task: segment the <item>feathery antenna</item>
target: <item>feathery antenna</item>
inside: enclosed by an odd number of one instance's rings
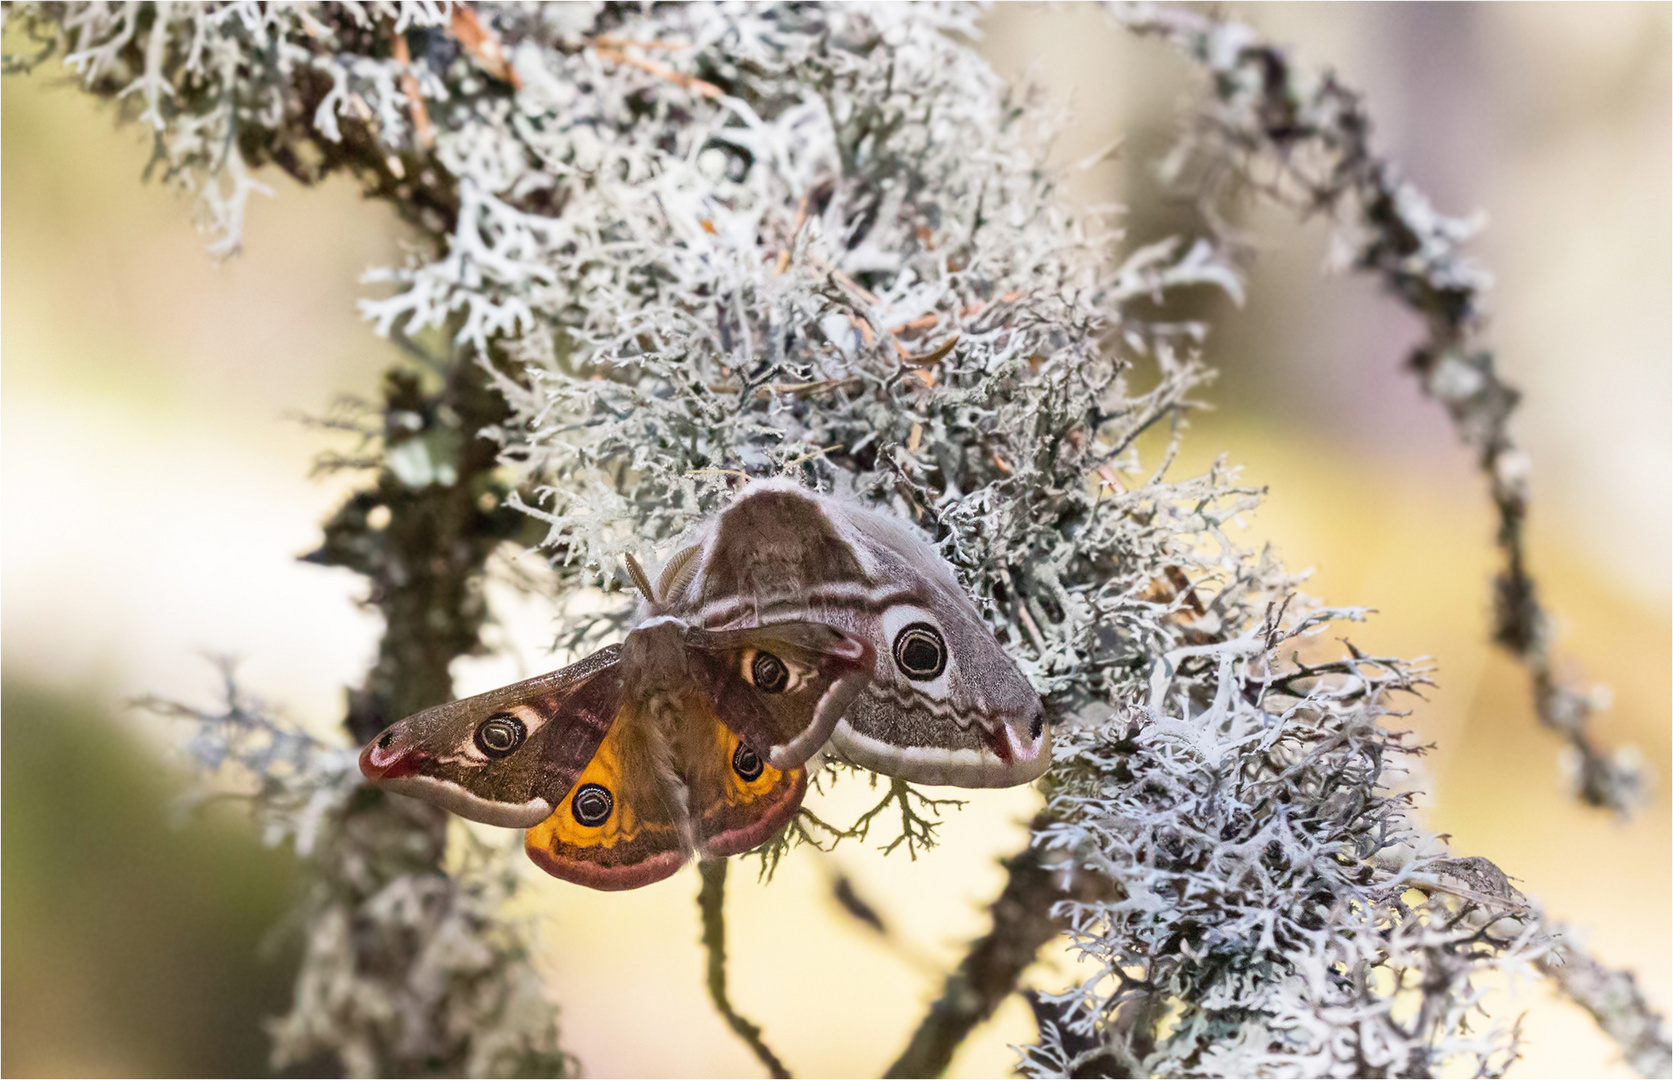
[[[626,554],[624,558],[630,578],[634,586],[644,597],[648,601],[654,604],[659,600],[646,573],[636,558],[631,554]]]

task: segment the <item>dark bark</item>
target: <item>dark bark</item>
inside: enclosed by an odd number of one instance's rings
[[[884,1075],[888,1077],[930,1077],[944,1074],[957,1048],[974,1029],[991,1017],[1007,996],[1016,990],[1018,981],[1042,947],[1063,929],[1052,913],[1053,904],[1067,896],[1058,885],[1056,872],[1043,865],[1032,845],[1005,861],[1006,886],[990,907],[992,929],[974,943],[955,971],[947,978],[942,992],[911,1038],[905,1049]],[[1047,823],[1042,814],[1032,823],[1031,830],[1036,832]]]
[[[765,1043],[760,1027],[738,1013],[730,1001],[727,984],[724,900],[728,859],[718,858],[700,862],[701,887],[698,899],[703,928],[702,941],[708,956],[707,984],[713,1004],[731,1029],[747,1044],[772,1077],[788,1079],[791,1075],[787,1067]]]

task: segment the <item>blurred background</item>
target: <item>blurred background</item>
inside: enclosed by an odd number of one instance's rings
[[[393,216],[343,183],[305,192],[279,177],[252,207],[243,255],[216,266],[191,228],[191,201],[141,181],[148,142],[46,69],[4,81],[0,325],[3,642],[3,1031],[0,1070],[12,1075],[241,1074],[265,1071],[261,1018],[286,1008],[292,960],[280,923],[299,880],[287,854],[265,849],[234,809],[180,813],[184,776],[169,728],[127,704],[144,692],[207,702],[216,684],[204,651],[240,656],[247,686],[320,732],[332,731],[373,653],[378,623],[356,606],[356,577],[296,562],[352,479],[309,480],[308,461],[326,442],[293,419],[345,393],[371,394],[392,354],[356,316],[361,270],[401,258]],[[1566,799],[1555,740],[1535,725],[1522,672],[1486,645],[1492,516],[1470,459],[1400,365],[1418,330],[1366,281],[1325,277],[1326,227],[1260,211],[1242,222],[1263,247],[1242,310],[1207,300],[1218,379],[1187,443],[1189,469],[1224,451],[1271,493],[1246,540],[1275,542],[1317,596],[1380,610],[1354,637],[1367,650],[1435,658],[1439,685],[1409,719],[1429,754],[1421,813],[1461,853],[1491,856],[1553,915],[1584,927],[1602,960],[1632,967],[1655,1004],[1670,1005],[1670,651],[1670,394],[1673,252],[1670,236],[1670,8],[1666,5],[1261,5],[1230,10],[1368,93],[1379,145],[1446,212],[1484,211],[1489,225],[1474,248],[1496,276],[1491,336],[1504,370],[1527,394],[1515,429],[1535,461],[1532,555],[1575,674],[1614,688],[1599,734],[1640,748],[1661,780],[1647,809],[1622,823]],[[1034,794],[980,791],[944,825],[942,847],[915,862],[857,847],[790,858],[769,892],[740,864],[729,900],[734,999],[793,1068],[807,1075],[874,1074],[896,1054],[1001,883],[995,859],[1020,845]],[[631,894],[597,894],[539,876],[528,892],[546,928],[542,957],[571,1049],[590,1075],[757,1074],[757,1066],[708,1006],[691,873]],[[1004,75],[1038,80],[1068,110],[1057,157],[1075,163],[1125,136],[1121,155],[1072,176],[1078,199],[1127,202],[1135,242],[1192,226],[1191,212],[1161,191],[1151,170],[1192,83],[1186,66],[1162,45],[1131,40],[1085,6],[992,9],[982,47]],[[1495,1015],[1527,1014],[1521,1076],[1630,1075],[1589,1019],[1532,983],[1494,997]],[[461,694],[553,667],[541,617],[506,612],[507,657],[456,668]],[[1034,1027],[1015,999],[960,1052],[955,1075],[1004,1075]],[[909,945],[892,949],[839,912],[830,895],[835,874],[848,874]],[[854,783],[815,806],[822,815],[849,819],[872,795]],[[1069,963],[1048,954],[1028,982],[1060,985]]]

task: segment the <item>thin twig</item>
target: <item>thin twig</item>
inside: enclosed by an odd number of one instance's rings
[[[483,70],[493,77],[509,84],[515,89],[521,89],[521,79],[511,64],[507,53],[497,34],[481,21],[470,4],[460,2],[453,5],[449,33],[472,57]]]
[[[843,449],[843,443],[836,443],[816,449],[784,463],[783,469],[787,471],[816,458],[820,457],[833,451]]]
[[[1461,250],[1472,228],[1467,222],[1445,218],[1370,145],[1371,120],[1360,95],[1328,74],[1316,78],[1296,70],[1283,50],[1257,37],[1251,29],[1181,8],[1111,4],[1112,17],[1135,33],[1163,38],[1212,73],[1214,104],[1202,115],[1203,131],[1187,146],[1200,146],[1211,159],[1201,193],[1208,218],[1215,222],[1228,181],[1235,180],[1306,216],[1324,210],[1352,232],[1353,270],[1377,277],[1397,302],[1423,319],[1428,333],[1407,358],[1426,395],[1445,407],[1461,439],[1475,451],[1497,515],[1501,567],[1494,580],[1494,641],[1522,663],[1530,676],[1538,719],[1565,739],[1579,760],[1577,793],[1588,804],[1625,813],[1641,802],[1646,784],[1632,756],[1611,751],[1586,726],[1596,708],[1592,695],[1561,680],[1552,652],[1553,616],[1540,602],[1527,555],[1528,460],[1510,434],[1509,421],[1521,395],[1498,374],[1493,352],[1482,343],[1484,296],[1490,280]]]
[[[692,45],[688,43],[672,42],[653,39],[648,40],[621,38],[610,35],[600,35],[593,39],[595,45],[618,49],[622,49],[630,47],[656,51],[676,51],[692,49]]]
[[[405,35],[392,32],[391,37],[392,56],[395,60],[408,68],[400,77],[400,85],[408,101],[416,144],[420,149],[428,150],[433,147],[435,140],[434,128],[429,118],[418,80],[411,70],[411,55]]]
[[[699,866],[702,883],[698,899],[703,925],[703,944],[708,954],[708,988],[715,1007],[731,1028],[748,1046],[772,1077],[787,1078],[792,1074],[764,1042],[760,1027],[738,1014],[730,1002],[727,989],[724,908],[725,881],[728,864],[726,858],[703,860]]]
[[[1005,861],[1006,886],[991,907],[992,929],[972,946],[955,971],[946,980],[942,992],[912,1036],[906,1048],[884,1075],[888,1077],[930,1077],[944,1074],[956,1049],[975,1028],[990,1018],[1007,996],[1015,990],[1018,980],[1042,946],[1063,929],[1050,912],[1056,901],[1064,898],[1051,870],[1042,865],[1032,846]],[[1042,814],[1031,825],[1031,833],[1038,833],[1048,822]]]
[[[634,67],[707,98],[714,99],[724,97],[724,91],[714,84],[693,76],[685,74],[663,64],[627,53],[618,48],[596,44],[593,50],[601,59]]]
[[[1617,1041],[1629,1065],[1644,1077],[1662,1077],[1673,1074],[1673,1045],[1669,1041],[1665,1017],[1649,1005],[1630,971],[1609,968],[1567,941],[1560,950],[1541,960],[1539,966],[1566,996],[1588,1011],[1605,1032]],[[1573,929],[1561,926],[1553,928],[1561,935],[1570,938]]]

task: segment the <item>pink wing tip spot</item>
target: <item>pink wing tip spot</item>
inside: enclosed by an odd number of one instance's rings
[[[368,780],[375,781],[394,779],[415,774],[429,759],[429,755],[419,751],[403,747],[387,734],[366,745],[359,757],[359,769]]]
[[[1009,764],[1013,759],[1013,749],[1011,743],[1011,731],[1008,725],[1001,724],[994,730],[988,733],[990,745],[998,759]]]

